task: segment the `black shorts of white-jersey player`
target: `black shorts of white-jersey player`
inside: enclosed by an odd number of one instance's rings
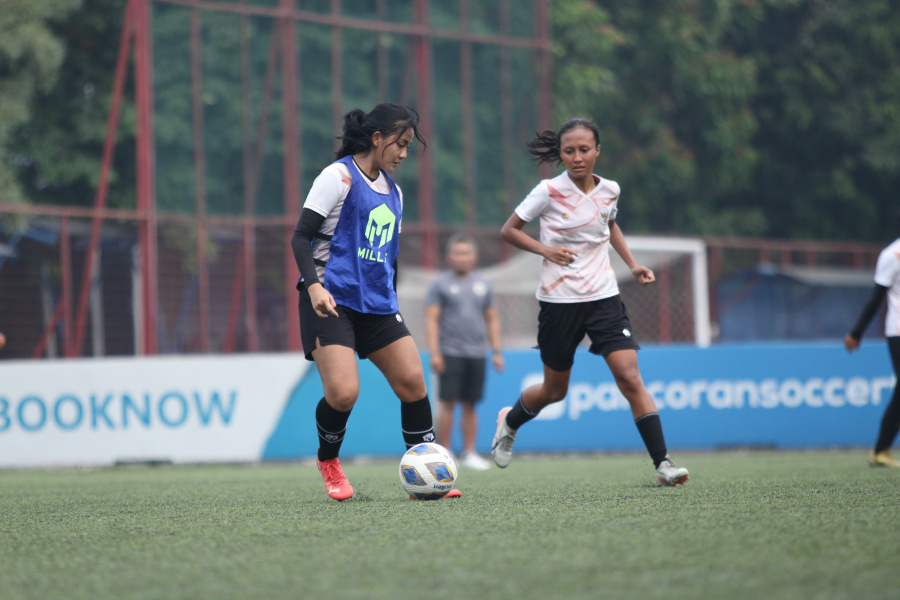
[[[591,341],[591,352],[604,357],[618,387],[630,405],[634,421],[656,469],[657,481],[660,485],[680,485],[688,480],[688,470],[675,466],[668,453],[657,408],[642,379],[637,360],[637,345],[609,263],[608,246],[612,246],[643,286],[656,280],[650,269],[637,264],[616,221],[619,187],[615,182],[593,175],[593,168],[600,151],[599,133],[595,124],[588,119],[570,119],[557,131],[545,130],[527,145],[537,161],[563,163],[566,171],[554,178],[542,181],[516,209],[501,229],[502,239],[518,248],[544,257],[540,286],[536,295],[541,302],[539,320],[538,343],[543,364],[543,381],[524,390],[513,406],[500,410],[492,453],[497,466],[506,467],[511,459],[513,444],[520,428],[548,405],[562,400],[566,397],[576,346],[588,335]],[[533,218],[540,218],[540,239],[534,239],[522,229]]]
[[[886,298],[888,307],[885,319],[885,334],[895,375],[900,375],[900,237],[880,252],[877,262],[872,295],[863,309],[851,333],[846,334],[843,341],[848,352],[854,352],[859,346],[863,333]],[[899,468],[900,463],[890,455],[890,450],[900,430],[900,386],[895,385],[892,397],[883,414],[875,444],[869,454],[869,465]],[[900,230],[900,212],[897,212],[897,225]]]
[[[356,108],[345,115],[343,132],[336,162],[325,168],[312,185],[290,244],[301,274],[299,306],[304,352],[315,363],[323,384],[324,397],[316,405],[315,418],[319,442],[316,461],[329,497],[339,501],[350,499],[354,493],[338,458],[351,411],[360,394],[357,356],[369,359],[382,372],[400,401],[402,435],[407,448],[419,443],[434,441],[432,417],[420,354],[401,317],[396,303],[396,273],[397,239],[402,213],[402,194],[389,175],[405,158],[413,139],[421,139],[416,111],[390,103],[381,103],[368,114]],[[445,497],[458,497],[460,492],[454,490]]]

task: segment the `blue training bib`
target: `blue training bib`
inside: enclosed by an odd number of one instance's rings
[[[392,314],[399,311],[394,285],[395,265],[399,250],[399,228],[402,212],[399,191],[391,177],[384,173],[390,185],[390,192],[385,195],[372,189],[357,170],[350,155],[338,160],[347,166],[353,181],[343,204],[330,246],[330,255],[325,269],[323,285],[332,295],[337,303],[363,313]]]

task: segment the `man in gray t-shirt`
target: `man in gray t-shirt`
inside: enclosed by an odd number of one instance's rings
[[[490,464],[476,453],[475,444],[478,422],[475,406],[482,398],[485,378],[485,356],[489,343],[493,368],[499,372],[505,367],[500,348],[500,326],[498,314],[493,304],[493,294],[490,282],[473,271],[478,259],[475,241],[462,234],[455,234],[448,243],[447,260],[450,270],[437,276],[430,286],[426,296],[426,329],[428,345],[431,355],[431,367],[439,376],[439,399],[437,425],[438,443],[450,449],[455,406],[458,402],[462,407],[461,429],[463,440],[462,464],[467,467],[480,470],[488,469]]]

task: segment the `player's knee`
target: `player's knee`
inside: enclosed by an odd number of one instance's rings
[[[615,374],[615,379],[618,387],[627,397],[630,392],[638,392],[643,386],[642,379],[639,370],[636,368],[627,368]]]
[[[423,373],[420,370],[417,377],[415,373],[408,373],[398,380],[392,383],[393,390],[401,400],[407,402],[419,400],[427,395],[427,386],[426,386]]]
[[[348,385],[339,385],[330,387],[326,390],[325,395],[327,400],[331,406],[337,410],[344,412],[351,410],[354,406],[359,394],[359,390],[358,386]]]
[[[549,385],[545,384],[544,389],[544,398],[547,404],[558,402],[562,400],[566,397],[568,390],[568,385]]]

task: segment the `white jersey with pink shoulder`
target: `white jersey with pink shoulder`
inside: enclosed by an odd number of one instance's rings
[[[877,261],[874,280],[877,284],[888,288],[887,297],[887,312],[885,322],[885,337],[900,337],[900,239],[897,239],[880,253]]]
[[[609,259],[610,221],[615,220],[620,189],[618,183],[593,175],[597,185],[586,195],[572,182],[566,171],[555,178],[541,181],[514,211],[526,223],[540,217],[540,242],[551,247],[566,247],[576,252],[577,256],[571,265],[562,266],[545,259],[542,266],[541,281],[535,296],[542,301],[560,303],[571,303],[598,300],[614,296],[619,293],[616,279]]]

